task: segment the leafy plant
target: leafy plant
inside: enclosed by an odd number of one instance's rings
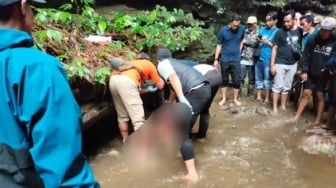
[[[74,59],[70,64],[65,64],[65,69],[67,73],[68,78],[71,79],[71,78],[79,76],[80,78],[84,78],[89,81],[92,79],[90,79],[91,75],[91,71],[87,68],[85,66],[85,62],[82,60],[78,59]]]
[[[64,61],[69,78],[78,77],[103,83],[104,76],[108,71],[104,68],[110,54],[115,54],[124,56],[131,59],[135,57],[137,52],[141,50],[150,49],[154,50],[163,46],[170,48],[172,50],[183,50],[194,42],[202,39],[203,29],[204,23],[193,18],[191,14],[186,14],[180,9],[175,9],[168,11],[165,7],[157,6],[151,11],[140,11],[135,15],[131,15],[119,12],[113,12],[109,15],[99,15],[93,8],[89,6],[94,0],[71,0],[71,4],[66,4],[61,6],[61,10],[51,9],[37,9],[36,19],[37,23],[43,25],[41,29],[35,30],[34,35],[38,44],[43,48],[60,48],[52,53]],[[94,49],[87,44],[82,38],[89,34],[104,35],[112,36],[113,41],[105,49],[101,47],[94,53],[87,50]],[[82,8],[75,14],[68,12],[79,4],[83,4]],[[95,65],[86,65],[92,53],[96,56],[91,58],[99,58],[102,60],[92,59],[88,62],[92,63],[97,62]],[[64,32],[68,33],[65,38]],[[44,28],[48,25],[48,29]],[[78,50],[75,52],[71,51]]]
[[[98,83],[103,84],[105,84],[107,79],[108,78],[109,78],[111,71],[112,70],[108,67],[102,67],[98,69],[95,73],[95,79]]]

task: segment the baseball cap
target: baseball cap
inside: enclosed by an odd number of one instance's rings
[[[167,58],[171,58],[172,56],[172,55],[171,51],[167,48],[160,48],[157,53],[157,56],[159,60],[162,60]]]
[[[318,15],[314,17],[314,23],[317,24],[322,22],[323,18],[321,15]]]
[[[246,23],[249,24],[257,23],[257,18],[254,16],[249,16]]]
[[[20,0],[0,0],[0,7],[2,7],[18,2],[22,1]],[[46,1],[44,0],[30,0],[31,2],[42,3],[46,3]]]
[[[321,29],[330,30],[334,29],[336,26],[336,19],[332,17],[327,17],[323,19],[321,23]]]

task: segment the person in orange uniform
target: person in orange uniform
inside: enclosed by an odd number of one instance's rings
[[[111,64],[119,64],[123,61],[129,61],[128,63],[133,64],[135,68],[128,69],[123,71],[113,70],[110,78],[109,85],[110,90],[117,114],[118,119],[118,123],[123,142],[125,142],[129,134],[128,129],[128,121],[131,120],[134,130],[135,131],[141,127],[145,123],[145,119],[143,103],[139,94],[149,92],[154,92],[158,89],[162,89],[164,85],[164,81],[160,77],[155,66],[151,61],[144,59],[138,59],[130,61],[122,58],[117,58],[115,57],[111,59]],[[145,89],[141,89],[141,83],[148,79],[152,80],[154,84],[149,86]]]

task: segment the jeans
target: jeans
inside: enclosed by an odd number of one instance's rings
[[[258,60],[255,66],[255,70],[256,84],[257,89],[265,89],[269,90],[273,87],[272,86],[270,71],[270,64],[269,62],[265,62]]]

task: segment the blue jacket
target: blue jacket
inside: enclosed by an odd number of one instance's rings
[[[10,29],[0,29],[0,112],[0,143],[4,143],[9,145],[15,149],[28,148],[34,162],[35,168],[38,174],[47,188],[62,187],[101,187],[94,179],[92,171],[81,152],[82,145],[81,128],[81,112],[69,86],[65,73],[60,62],[55,58],[35,48],[31,48],[33,44],[32,37],[27,33],[22,31]]]

